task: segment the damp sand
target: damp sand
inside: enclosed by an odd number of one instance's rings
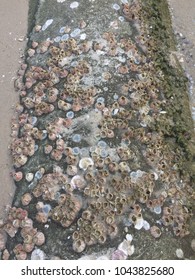
[[[14,79],[16,78],[16,74],[19,67],[19,63],[23,60],[20,56],[24,53],[24,48],[26,44],[25,38],[27,30],[28,4],[28,0],[0,0],[0,13],[1,21],[0,25],[1,29],[0,52],[0,58],[1,62],[0,69],[0,86],[1,90],[0,92],[1,96],[0,111],[0,218],[4,217],[6,213],[5,210],[7,205],[10,205],[15,191],[15,186],[13,180],[9,175],[12,165],[8,150],[8,146],[10,141],[10,134],[11,130],[10,125],[13,114],[13,106],[18,100],[18,96],[14,89]]]
[[[178,54],[179,60],[181,64],[185,70],[191,82],[190,95],[190,101],[192,109],[192,114],[194,122],[194,128],[195,126],[195,114],[193,114],[195,105],[195,87],[192,87],[195,80],[195,59],[194,61],[195,55],[195,0],[168,0],[171,16],[172,14],[172,22],[178,45]]]

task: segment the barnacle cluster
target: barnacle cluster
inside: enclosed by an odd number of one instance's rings
[[[9,237],[13,238],[16,234],[16,233],[20,232],[20,236],[22,237],[22,243],[17,243],[13,249],[16,259],[20,260],[24,260],[27,258],[27,254],[31,252],[33,250],[35,246],[40,246],[44,244],[45,242],[45,235],[40,231],[33,227],[33,223],[32,219],[28,218],[28,213],[25,209],[13,207],[9,209],[8,217],[6,221],[3,225],[1,235],[0,233],[1,241],[3,238],[5,242],[5,232],[7,233]],[[3,259],[9,259],[10,255],[10,254],[7,249],[5,249],[5,245],[1,244],[1,250],[3,250],[4,249],[2,256],[3,254]]]
[[[113,9],[119,12],[126,22],[134,26],[135,36],[119,34],[113,27],[99,35],[99,38],[77,40],[75,34],[81,32],[75,29],[71,34],[71,29],[64,26],[62,39],[48,40],[40,43],[33,41],[27,57],[28,65],[22,65],[15,85],[20,94],[20,104],[16,108],[17,116],[12,125],[12,139],[11,150],[14,167],[13,177],[18,185],[23,185],[25,190],[22,194],[21,203],[24,210],[20,210],[22,215],[32,214],[30,205],[36,205],[36,223],[45,224],[54,221],[64,232],[67,228],[72,230],[72,247],[75,252],[80,253],[90,246],[105,243],[120,235],[124,227],[133,227],[137,230],[148,229],[153,237],[160,238],[164,227],[172,228],[174,235],[182,237],[189,233],[188,224],[191,213],[185,205],[188,193],[193,194],[189,178],[181,178],[177,163],[183,155],[181,149],[175,150],[166,140],[165,126],[157,131],[160,122],[165,121],[168,130],[174,126],[165,109],[170,103],[164,96],[162,84],[163,73],[152,61],[156,48],[149,30],[144,23],[144,14],[141,7],[141,1],[135,0],[129,4],[125,1],[121,6],[115,5]],[[42,245],[37,239],[40,234],[34,227],[31,233],[23,226],[13,224],[13,220],[9,218],[4,230],[13,238],[18,227],[22,227],[21,235],[25,245],[19,244],[13,249],[17,259],[27,258],[26,253],[31,252],[35,245]],[[130,246],[130,242],[126,240],[113,255],[113,259],[119,258],[124,259],[132,253],[123,251],[126,245]],[[35,58],[44,55],[46,61],[45,65],[40,65]],[[82,29],[87,31],[87,24],[81,23]],[[34,241],[27,246],[26,239]],[[158,219],[158,227],[154,223],[154,218]]]

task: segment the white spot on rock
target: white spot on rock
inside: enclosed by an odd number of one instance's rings
[[[76,1],[75,1],[70,4],[70,8],[73,9],[77,8],[79,5],[80,4]]]
[[[53,19],[48,19],[42,27],[42,31],[44,31],[53,23]]]

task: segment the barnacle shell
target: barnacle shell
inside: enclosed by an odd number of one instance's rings
[[[20,170],[19,172],[15,172],[13,175],[14,180],[17,182],[20,182],[18,181],[22,180],[23,176],[23,174]]]
[[[31,260],[44,260],[46,256],[44,252],[43,251],[39,249],[35,249],[31,254]]]
[[[39,231],[38,231],[34,237],[33,236],[33,240],[35,244],[35,245],[40,246],[44,244],[45,242],[45,237],[43,233]]]
[[[8,260],[10,256],[10,254],[8,250],[6,248],[4,251],[3,249],[2,256],[3,261],[4,260]]]
[[[91,158],[86,157],[82,158],[79,162],[79,167],[84,170],[87,170],[87,168],[93,166],[94,164],[93,160]]]
[[[79,175],[75,175],[71,180],[71,183],[70,181],[71,186],[75,189],[75,188],[82,189],[85,185],[85,181],[83,177]]]
[[[31,48],[30,49],[29,48],[27,52],[29,57],[31,57],[35,54],[35,50]]]
[[[21,198],[22,205],[25,206],[26,206],[31,202],[32,198],[32,197],[30,193],[25,193]]]
[[[160,231],[159,227],[155,226],[152,226],[150,229],[151,235],[156,238],[159,238],[161,235],[161,229]]]
[[[27,173],[25,177],[25,179],[29,182],[31,182],[33,180],[34,176],[34,174],[32,173]]]
[[[78,253],[81,253],[83,250],[84,252],[84,250],[86,246],[85,242],[81,239],[76,239],[78,240],[74,240],[73,243],[73,250]]]

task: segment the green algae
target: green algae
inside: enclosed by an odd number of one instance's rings
[[[188,88],[188,80],[183,70],[176,57],[174,57],[176,65],[172,66],[170,62],[170,56],[172,52],[176,50],[176,39],[172,29],[171,18],[167,1],[159,0],[158,2],[154,0],[144,0],[145,19],[148,25],[153,27],[150,29],[152,38],[154,38],[156,45],[152,58],[157,68],[163,72],[164,77],[161,86],[168,101],[166,104],[166,109],[167,113],[166,116],[159,119],[156,124],[157,131],[162,131],[168,137],[174,137],[179,148],[184,152],[184,156],[179,164],[182,173],[189,173],[193,180],[194,172],[195,148],[195,143],[194,126],[189,105]],[[186,161],[183,159],[186,158]]]

